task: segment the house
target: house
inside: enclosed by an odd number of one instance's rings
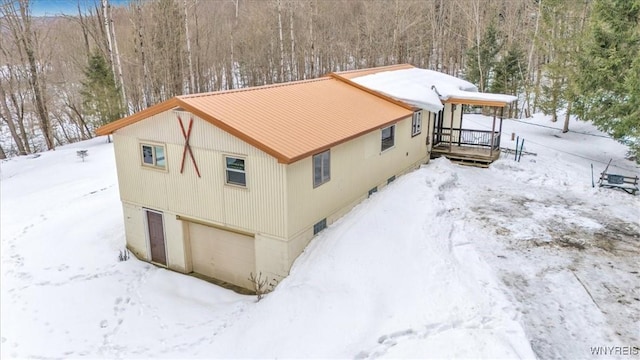
[[[124,217],[127,246],[138,258],[184,273],[193,272],[249,289],[254,288],[248,277],[258,273],[278,281],[287,275],[292,264],[313,237],[364,199],[399,176],[429,161],[433,136],[432,113],[407,101],[364,86],[355,81],[380,72],[403,70],[390,67],[356,72],[334,73],[322,78],[236,90],[179,96],[99,128],[97,135],[112,134]]]

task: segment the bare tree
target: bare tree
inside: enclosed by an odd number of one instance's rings
[[[43,62],[37,58],[37,47],[38,37],[32,23],[31,13],[28,0],[22,0],[16,1],[4,0],[0,9],[0,16],[3,17],[12,36],[22,64],[27,70],[27,76],[30,87],[33,94],[33,100],[42,133],[47,149],[51,150],[55,148],[52,125],[50,121],[45,94],[46,92],[46,85]]]

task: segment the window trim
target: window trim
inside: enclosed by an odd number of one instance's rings
[[[422,112],[419,110],[414,112],[412,116],[411,131],[411,136],[412,138],[421,134],[422,126]]]
[[[139,142],[139,146],[141,165],[145,168],[158,170],[163,171],[168,171],[166,146],[164,144],[149,142],[143,141],[145,142]],[[153,164],[145,162],[144,147],[150,147],[152,150],[152,156]],[[158,160],[156,153],[157,153],[157,148],[162,148],[164,156],[163,160],[165,161],[163,166],[157,164]]]
[[[238,155],[226,154],[223,157],[224,173],[225,181],[225,185],[237,187],[242,188],[248,188],[247,173],[247,164],[246,157]],[[237,173],[241,173],[244,174],[244,184],[232,182],[229,181],[229,171]],[[230,168],[228,167],[227,158],[242,160],[243,162],[243,170],[241,170]]]
[[[330,149],[326,149],[328,150],[323,151],[312,156],[312,175],[313,187],[314,189],[330,181],[331,179],[331,154]],[[316,158],[319,158],[320,160],[321,178],[319,183],[316,183],[315,173],[316,163]],[[328,170],[328,174],[324,174],[324,163],[322,155],[324,155],[326,152],[328,161],[327,159],[328,164],[327,168]],[[324,175],[327,175],[325,179]]]
[[[393,124],[388,126],[381,129],[381,153],[382,153],[394,148],[395,146],[396,125],[397,124]],[[384,133],[384,130],[388,129],[391,128],[391,133],[392,145],[386,148],[384,148],[384,140],[386,140],[382,137]]]

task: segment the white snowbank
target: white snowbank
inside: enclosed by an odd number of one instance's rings
[[[613,157],[612,170],[637,175],[637,167],[623,159],[625,148],[609,139],[559,131],[506,120],[503,130],[526,138],[525,149],[539,156],[525,155],[519,163],[506,155],[488,169],[460,167],[441,159],[397,179],[316,237],[296,262],[290,276],[260,302],[197,279],[132,259],[118,263],[118,251],[124,248],[123,224],[112,145],[97,139],[47,152],[38,157],[22,157],[0,162],[1,295],[1,358],[158,358],[318,357],[327,358],[534,358],[534,354],[541,358],[589,358],[591,346],[636,345],[640,310],[640,289],[637,272],[639,197],[590,186],[590,162],[599,170]],[[464,119],[468,125],[487,126],[486,118],[475,114]],[[572,236],[586,248],[582,250],[558,246]],[[81,147],[90,151],[84,163],[74,152]],[[579,123],[572,126],[597,135],[589,124]],[[605,242],[607,251],[602,251],[588,239]],[[502,146],[515,147],[506,135]]]
[[[516,96],[487,93],[480,93],[475,85],[467,81],[440,72],[418,68],[387,71],[350,79],[354,82],[402,101],[432,112],[437,112],[443,109],[442,101],[454,98],[468,100],[480,100],[504,102],[508,103],[516,100]]]

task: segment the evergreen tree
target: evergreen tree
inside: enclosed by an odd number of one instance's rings
[[[523,66],[526,67],[524,59],[524,53],[521,47],[517,44],[513,43],[507,52],[495,65],[494,77],[491,86],[491,92],[498,93],[503,93],[515,95],[518,94],[522,84],[522,72]]]
[[[543,4],[541,16],[543,29],[545,30],[539,38],[539,47],[546,61],[542,67],[541,91],[538,101],[539,107],[545,115],[551,115],[553,123],[557,121],[559,110],[568,106],[572,98],[572,74],[575,67],[576,44],[580,31],[580,10],[584,10],[585,4],[569,3],[564,0],[547,0]]]
[[[575,105],[578,115],[584,120],[592,121],[596,126],[618,140],[629,144],[638,161],[640,162],[640,104],[640,0],[595,0],[586,39],[578,60],[581,73],[576,79],[576,87],[578,94]]]
[[[500,33],[494,24],[490,23],[479,43],[475,45],[467,51],[466,74],[466,80],[478,85],[481,92],[487,91],[492,71],[496,64],[496,58],[501,48]]]
[[[86,114],[91,118],[95,126],[100,126],[121,118],[124,114],[121,98],[120,90],[116,84],[111,70],[103,55],[99,50],[95,50],[91,55],[87,67],[84,72],[85,80],[82,84],[82,88],[81,92]]]

